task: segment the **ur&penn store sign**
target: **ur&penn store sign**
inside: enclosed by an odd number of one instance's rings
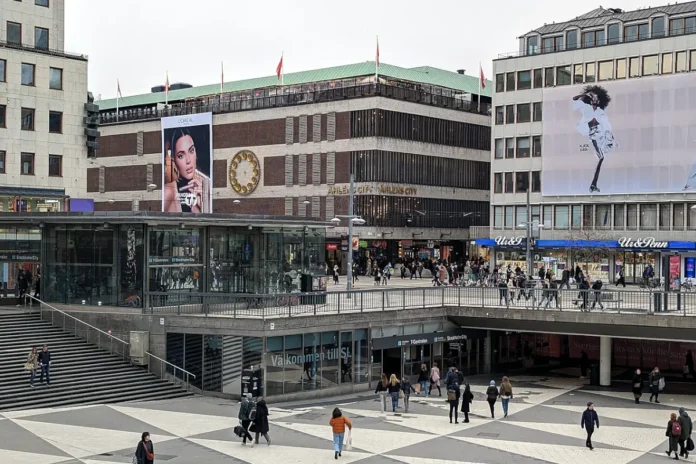
[[[696,242],[676,241],[663,241],[653,237],[636,238],[628,237],[621,237],[617,240],[599,240],[595,241],[589,240],[534,240],[534,248],[601,248],[614,249],[637,250],[676,251],[691,251],[696,250]],[[481,246],[487,246],[497,248],[522,248],[526,247],[526,238],[522,236],[515,236],[511,237],[501,236],[493,238],[476,239],[475,244]]]

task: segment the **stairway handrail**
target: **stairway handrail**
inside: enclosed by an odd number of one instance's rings
[[[147,351],[146,350],[145,354],[152,358],[154,358],[160,361],[160,369],[163,364],[171,366],[174,368],[174,376],[176,379],[176,370],[180,371],[184,374],[186,374],[186,390],[189,391],[189,375],[195,379],[197,378],[196,375],[161,358]],[[150,372],[151,363],[148,361],[148,372]],[[164,378],[162,371],[161,373],[160,378]]]
[[[88,327],[93,330],[97,331],[100,335],[102,334],[106,336],[110,339],[121,343],[124,345],[123,356],[125,360],[126,351],[124,347],[130,347],[130,343],[85,322],[45,302],[40,299],[35,297],[28,294],[24,294],[29,298],[38,302],[40,306],[41,313],[43,313],[44,307],[45,306],[56,312],[61,313],[64,317],[67,317]],[[65,329],[65,318],[63,324],[63,329]],[[114,350],[111,350],[112,355]]]

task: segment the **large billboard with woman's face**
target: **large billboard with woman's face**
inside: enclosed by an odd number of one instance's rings
[[[696,80],[691,73],[677,75],[610,81],[543,89],[543,106],[542,195],[567,195],[696,192]]]
[[[212,213],[212,174],[213,157],[212,134],[212,113],[204,113],[181,116],[168,117],[161,120],[162,130],[162,186],[162,211],[167,212]]]

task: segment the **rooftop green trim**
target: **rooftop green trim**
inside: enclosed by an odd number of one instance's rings
[[[438,86],[478,95],[479,78],[475,76],[465,75],[428,66],[412,68],[404,68],[392,65],[380,63],[379,75],[406,81]],[[374,75],[376,66],[374,61],[285,74],[283,82],[286,86],[333,80],[354,78]],[[224,83],[224,92],[233,92],[277,86],[279,82],[276,75]],[[169,101],[177,101],[220,93],[220,83],[213,84],[184,89],[169,91]],[[165,92],[158,92],[124,97],[119,103],[119,108],[165,103]],[[109,99],[95,102],[102,111],[116,108],[116,99]],[[481,94],[486,97],[491,97],[492,82],[486,79],[486,88],[482,90]]]

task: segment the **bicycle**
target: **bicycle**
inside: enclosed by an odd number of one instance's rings
[[[277,306],[295,306],[299,304],[299,299],[295,296],[291,295],[291,296],[284,295],[277,297]]]

